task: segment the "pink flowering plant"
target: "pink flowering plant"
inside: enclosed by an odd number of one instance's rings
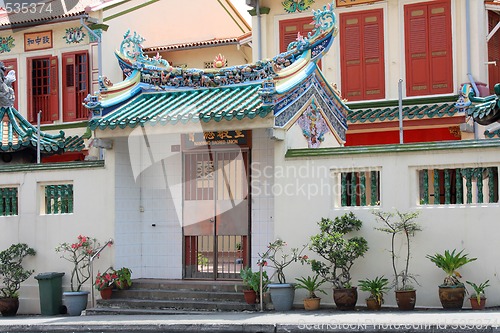
[[[118,281],[118,277],[117,272],[112,269],[113,268],[108,268],[105,272],[101,274],[99,271],[97,274],[94,283],[95,288],[100,291],[107,288],[114,287],[115,283]]]
[[[269,243],[267,251],[263,254],[259,254],[260,258],[258,263],[259,265],[271,267],[277,271],[273,274],[276,275],[279,283],[286,283],[286,278],[283,270],[293,262],[299,262],[303,264],[307,262],[309,256],[305,255],[301,255],[307,246],[308,245],[303,245],[302,249],[296,248],[291,248],[289,253],[286,249],[287,243],[280,239],[278,239],[273,242]]]
[[[98,251],[100,244],[95,238],[79,235],[77,238],[77,242],[73,243],[63,243],[56,247],[56,252],[61,253],[61,258],[65,259],[73,264],[73,267],[71,271],[71,291],[81,291],[82,287],[86,281],[88,281],[91,276],[91,258]]]

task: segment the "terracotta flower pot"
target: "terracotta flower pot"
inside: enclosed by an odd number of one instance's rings
[[[247,304],[256,304],[257,300],[257,293],[253,290],[244,290],[244,297]]]
[[[379,302],[376,298],[367,298],[366,301],[367,306],[368,310],[377,311],[381,309],[382,303],[383,302]]]
[[[305,298],[303,302],[304,304],[304,309],[308,311],[318,310],[320,307],[321,298],[317,297],[318,298]]]
[[[463,305],[465,293],[465,289],[463,285],[459,286],[439,286],[439,298],[443,308],[446,309],[462,309]]]
[[[334,301],[338,309],[343,310],[354,310],[356,305],[358,296],[356,286],[351,288],[344,288],[334,289],[333,292]]]
[[[484,310],[486,303],[486,299],[485,297],[481,297],[479,303],[476,297],[472,297],[470,298],[471,308],[474,310]]]
[[[7,317],[8,316],[15,316],[17,313],[19,306],[19,299],[17,298],[0,298],[0,311],[2,315],[3,316]]]
[[[114,287],[108,287],[101,290],[100,291],[101,298],[105,300],[110,299],[111,299],[113,288]]]
[[[406,311],[410,311],[414,309],[416,302],[416,291],[414,290],[401,290],[395,292],[396,294],[396,299],[398,307],[399,310]]]

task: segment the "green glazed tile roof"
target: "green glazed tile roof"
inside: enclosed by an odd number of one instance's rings
[[[474,105],[466,109],[467,115],[480,120],[490,115],[496,108],[497,100],[495,99],[490,101],[489,101],[479,104]]]
[[[248,118],[252,119],[258,116],[263,118],[271,112],[271,108],[261,106],[261,98],[258,92],[262,85],[237,86],[220,88],[198,89],[155,92],[141,94],[122,106],[101,118],[92,119],[88,126],[93,130],[98,128],[102,130],[108,128],[112,129],[119,128],[142,126],[147,123],[154,125],[159,123],[163,125],[168,123],[173,124],[179,123],[216,121]]]
[[[16,152],[27,148],[36,149],[37,145],[37,129],[30,123],[14,108],[10,107],[6,108],[2,107],[0,110],[0,132],[1,136],[0,145],[0,153],[5,152]],[[41,132],[40,145],[41,152],[49,154],[60,153],[67,151],[79,151],[83,149],[84,145],[82,137],[77,136],[66,138],[64,136],[64,132],[60,131],[59,135],[52,135]]]
[[[439,104],[411,105],[402,107],[403,119],[414,119],[431,118],[447,116],[452,116],[460,112],[455,107],[455,103],[443,103]],[[390,107],[374,108],[353,110],[347,115],[348,123],[360,123],[380,121],[389,121],[398,119],[399,107],[395,106],[396,107]]]
[[[489,129],[484,132],[485,137],[490,138],[500,138],[500,128],[493,130]]]

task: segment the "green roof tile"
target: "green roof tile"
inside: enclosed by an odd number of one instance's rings
[[[38,143],[37,138],[37,129],[30,123],[13,107],[2,107],[0,110],[0,152],[16,152],[27,148],[36,149]],[[50,135],[41,131],[40,146],[41,152],[47,154],[61,153],[65,151],[81,151],[84,147],[83,138],[77,136],[66,138],[64,132],[60,131],[58,135]]]
[[[403,112],[403,118],[410,119],[435,118],[435,117],[452,116],[461,111],[455,108],[455,103],[442,103],[440,104],[414,105],[408,106],[403,106],[402,110]],[[372,108],[351,110],[347,117],[349,123],[360,123],[380,121],[389,121],[398,119],[399,107],[395,105],[395,107]]]
[[[97,129],[110,129],[143,126],[148,122],[152,125],[161,124],[161,125],[194,122],[203,122],[227,120],[261,117],[267,116],[272,110],[267,107],[262,107],[262,102],[258,92],[261,87],[260,83],[255,85],[237,86],[218,88],[197,89],[143,93],[101,118],[95,118],[90,121],[89,126],[92,130]]]

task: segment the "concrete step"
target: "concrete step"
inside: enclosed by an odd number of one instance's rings
[[[150,300],[128,299],[111,299],[109,300],[98,300],[97,307],[92,310],[97,311],[102,308],[107,309],[139,309],[162,310],[177,310],[200,311],[251,311],[256,310],[256,306],[240,302],[218,301],[186,300]]]
[[[256,311],[258,306],[246,304],[243,294],[243,286],[241,281],[215,281],[193,280],[170,280],[148,279],[133,280],[131,289],[125,290],[114,290],[111,299],[107,300],[98,299],[95,307],[86,311],[86,315],[111,314],[127,314],[186,313],[204,311]]]
[[[187,290],[143,289],[131,289],[129,290],[121,290],[113,291],[113,298],[134,299],[168,300],[191,300],[230,301],[244,301],[244,297],[242,292],[235,292],[219,291],[213,292],[193,290]]]
[[[194,280],[175,280],[153,279],[139,279],[137,280],[133,280],[133,289],[151,289],[176,290],[211,291],[242,292],[243,288],[242,282],[238,280],[232,281],[216,281]]]

